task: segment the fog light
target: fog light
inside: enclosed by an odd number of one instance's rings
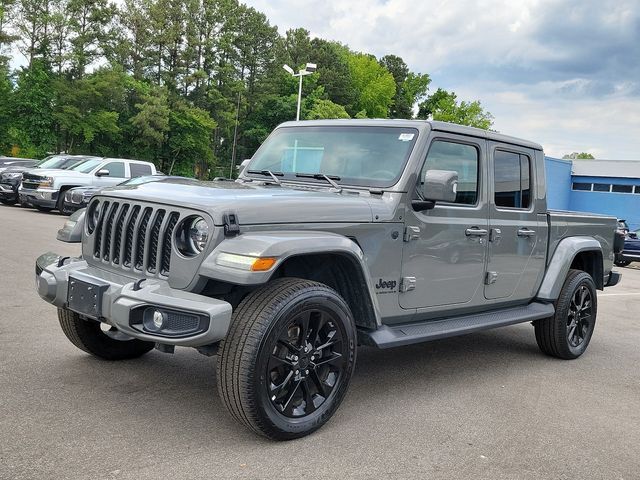
[[[153,324],[159,331],[164,325],[165,319],[164,314],[160,311],[156,310],[153,314]]]

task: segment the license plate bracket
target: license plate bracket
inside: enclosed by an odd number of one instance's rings
[[[99,283],[92,280],[81,279],[70,275],[68,286],[68,296],[67,301],[69,309],[77,313],[96,319],[101,317],[102,313],[102,299],[105,291],[108,289],[109,285],[105,283]]]

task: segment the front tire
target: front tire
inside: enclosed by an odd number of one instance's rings
[[[597,300],[595,283],[590,275],[580,270],[569,270],[558,299],[555,303],[555,312],[554,316],[534,322],[536,340],[540,349],[548,355],[563,359],[574,359],[582,355],[588,346],[595,327],[597,311]]]
[[[58,316],[61,327],[68,339],[78,348],[97,357],[108,360],[121,360],[137,358],[145,354],[154,348],[154,343],[146,342],[122,335],[113,327],[107,331],[102,330],[100,322],[82,319],[79,314],[65,309],[58,309]]]
[[[308,435],[325,424],[337,409],[346,393],[356,360],[356,329],[350,309],[339,294],[324,284],[295,278],[283,278],[271,282],[248,295],[234,311],[229,332],[221,344],[217,372],[218,387],[221,399],[234,418],[257,433],[275,440],[288,440]]]

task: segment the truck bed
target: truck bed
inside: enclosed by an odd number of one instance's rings
[[[557,246],[561,240],[568,237],[583,236],[589,236],[598,240],[602,247],[604,270],[605,274],[611,271],[613,264],[613,246],[615,233],[617,225],[617,218],[605,215],[590,213],[559,210],[549,210],[547,214],[549,230],[549,237],[547,262],[550,262]]]

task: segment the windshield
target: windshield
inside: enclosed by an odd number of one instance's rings
[[[70,170],[77,171],[83,173],[88,173],[98,166],[104,161],[100,158],[95,159],[87,160],[71,168]]]
[[[64,169],[77,163],[85,161],[83,159],[75,157],[67,157],[58,155],[54,155],[46,158],[36,165],[37,168],[46,169]]]
[[[364,186],[389,187],[396,183],[402,173],[404,166],[417,139],[418,132],[415,128],[386,127],[308,126],[310,127],[287,127],[276,130],[265,142],[256,153],[245,171],[251,177],[257,177],[249,171],[261,171],[268,170],[274,173],[282,174],[283,178],[297,178],[295,174],[314,174],[318,173],[330,176],[342,184]]]

